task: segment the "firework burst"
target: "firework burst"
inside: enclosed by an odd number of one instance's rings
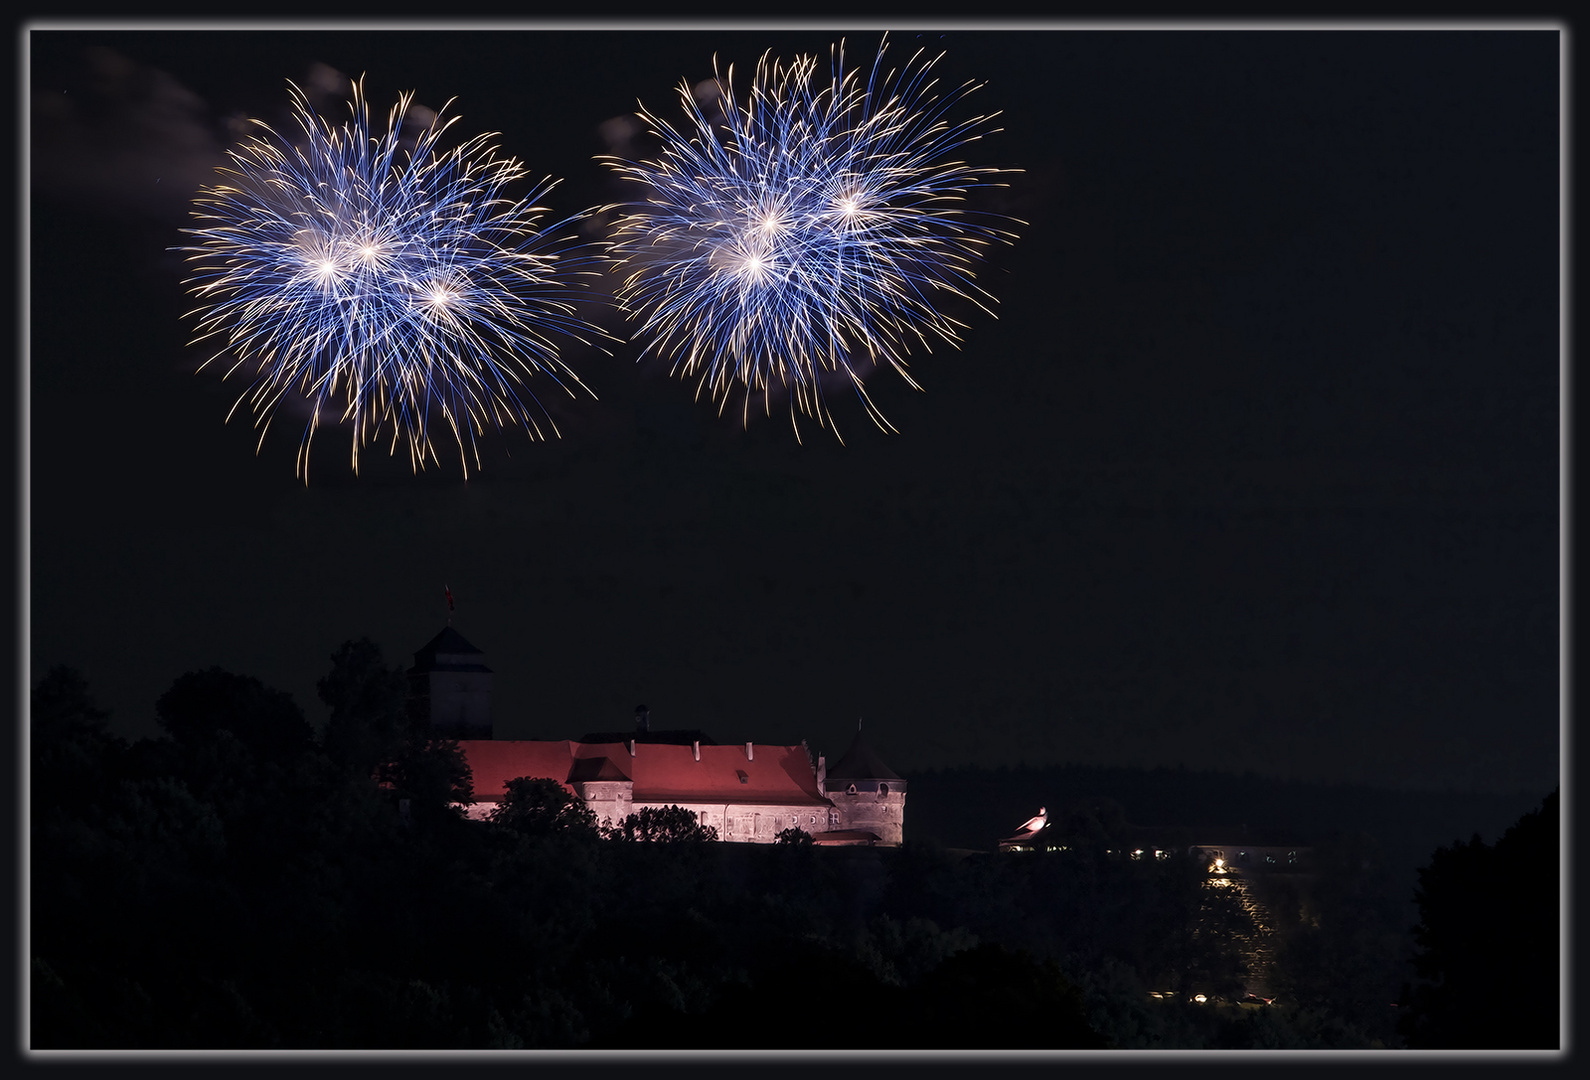
[[[817,57],[802,56],[787,64],[763,54],[743,102],[733,91],[733,69],[697,90],[680,85],[686,120],[679,128],[642,107],[638,115],[662,145],[654,160],[602,159],[622,177],[646,186],[645,200],[630,204],[616,223],[611,255],[625,268],[620,303],[639,321],[644,353],[663,356],[723,408],[742,389],[746,415],[757,396],[770,414],[773,395],[787,393],[797,438],[800,413],[832,428],[823,385],[837,382],[854,390],[878,426],[894,431],[866,393],[865,379],[885,364],[920,390],[905,368],[910,347],[957,341],[964,325],[935,306],[950,296],[966,299],[986,311],[993,299],[974,282],[974,268],[988,244],[1015,240],[1002,217],[972,214],[964,200],[972,188],[997,186],[1004,171],[953,160],[957,150],[988,132],[989,115],[953,122],[948,115],[977,85],[968,83],[940,95],[931,60],[919,51],[899,70],[883,69],[883,47],[866,78],[845,69],[842,42],[832,50],[829,78],[819,77]]]
[[[241,368],[256,376],[232,411],[249,401],[263,439],[284,397],[300,394],[312,410],[298,452],[297,468],[307,484],[310,443],[321,423],[351,423],[355,473],[363,446],[390,438],[389,454],[404,444],[416,472],[439,459],[432,433],[447,433],[456,444],[465,475],[481,466],[476,439],[490,428],[522,427],[535,439],[558,430],[527,385],[529,377],[542,374],[571,395],[583,385],[559,355],[566,338],[588,343],[601,333],[578,316],[573,302],[585,259],[561,231],[584,215],[542,227],[546,208],[535,204],[555,183],[545,179],[521,199],[506,193],[528,175],[515,159],[499,157],[491,135],[480,135],[447,152],[438,145],[452,120],[435,114],[412,135],[404,130],[413,94],[401,95],[381,136],[373,132],[362,84],[354,83],[349,118],[338,125],[316,114],[302,90],[289,83],[298,138],[289,142],[260,120],[261,133],[229,151],[223,182],[202,189],[194,202],[193,246],[183,247],[194,269],[186,284],[201,301],[198,339],[223,343],[205,365],[225,357],[228,377]]]

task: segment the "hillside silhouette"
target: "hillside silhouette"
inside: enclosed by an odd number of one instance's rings
[[[402,671],[365,640],[340,647],[319,687],[331,720],[317,733],[290,698],[247,676],[213,669],[181,675],[155,704],[164,735],[131,743],[115,736],[80,675],[56,668],[33,689],[30,751],[30,1046],[79,1049],[722,1048],[1376,1048],[1451,1040],[1455,1013],[1438,995],[1398,996],[1415,978],[1439,981],[1462,953],[1445,934],[1473,844],[1452,857],[1448,802],[1191,774],[1069,769],[942,772],[914,777],[903,848],[818,848],[791,835],[772,845],[718,843],[678,814],[605,834],[547,783],[524,782],[493,821],[467,821],[456,805],[471,798],[471,776],[457,745],[417,726]],[[1295,829],[1311,843],[1311,872],[1259,875],[1241,888],[1216,888],[1205,861],[1178,849],[1147,860],[1124,857],[1115,840],[1189,805],[1204,828]],[[1042,803],[1079,841],[1063,852],[995,853],[991,842]],[[1547,972],[1554,940],[1541,917],[1534,936],[1496,937],[1516,969]],[[1530,818],[1496,844],[1504,862],[1551,850],[1550,834]],[[1394,844],[1441,834],[1405,872],[1367,825]],[[1539,1031],[1490,1031],[1491,1045],[1532,1045]],[[1388,831],[1379,818],[1402,799],[1413,822]],[[1498,808],[1480,804],[1456,835],[1473,835]],[[1258,975],[1273,989],[1273,1005],[1247,998]],[[1270,960],[1257,972],[1253,941],[1268,934]],[[1544,912],[1545,893],[1535,887],[1516,899]],[[1398,1025],[1404,1003],[1420,1018]]]

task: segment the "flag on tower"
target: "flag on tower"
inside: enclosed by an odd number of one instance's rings
[[[444,591],[450,613],[454,612],[454,604],[453,597],[448,587],[444,585]]]

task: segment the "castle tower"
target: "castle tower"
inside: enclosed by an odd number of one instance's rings
[[[417,706],[436,736],[455,739],[492,739],[491,706],[492,670],[481,662],[484,654],[448,625],[415,655],[415,666],[409,670],[411,690]]]
[[[877,835],[882,845],[899,846],[903,840],[903,812],[906,790],[906,782],[885,764],[863,740],[858,726],[855,739],[845,754],[825,771],[821,778],[823,793],[837,809],[840,817],[839,829],[871,831]]]

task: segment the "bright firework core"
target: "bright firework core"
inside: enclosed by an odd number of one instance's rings
[[[866,77],[844,70],[842,43],[832,51],[830,78],[819,81],[816,57],[799,57],[787,65],[764,54],[743,102],[734,94],[732,66],[706,100],[682,84],[686,123],[678,128],[644,109],[638,114],[663,145],[655,161],[603,160],[622,176],[646,186],[646,201],[633,203],[617,225],[612,254],[625,270],[622,303],[640,322],[645,354],[670,356],[676,373],[697,379],[722,409],[742,390],[746,412],[757,395],[770,414],[773,394],[789,396],[792,423],[800,412],[832,427],[822,381],[838,373],[882,429],[894,430],[868,397],[863,381],[881,362],[918,387],[905,370],[910,343],[958,342],[961,325],[935,308],[935,300],[961,296],[986,310],[992,298],[974,283],[974,266],[989,243],[1015,240],[1002,226],[1010,219],[974,215],[963,203],[969,189],[992,186],[1009,170],[971,166],[950,155],[986,132],[991,115],[951,122],[947,113],[977,86],[966,84],[941,96],[920,51],[897,71],[883,71],[883,48]]]
[[[545,180],[520,200],[505,192],[528,175],[515,160],[499,158],[483,134],[448,152],[438,146],[452,120],[433,119],[413,140],[401,136],[412,95],[403,95],[390,113],[385,135],[374,135],[361,85],[353,84],[350,119],[339,126],[319,117],[296,86],[290,87],[300,136],[296,145],[257,120],[264,133],[230,151],[224,182],[201,190],[195,201],[194,245],[183,249],[195,267],[188,283],[199,299],[199,339],[220,339],[229,374],[246,365],[258,373],[245,395],[263,432],[285,394],[301,394],[313,408],[298,455],[298,468],[307,483],[309,444],[321,423],[352,422],[354,471],[363,446],[390,433],[392,454],[403,442],[416,471],[439,459],[431,433],[441,429],[456,443],[465,474],[481,465],[475,440],[490,427],[521,426],[537,439],[557,430],[526,385],[531,375],[542,374],[571,395],[581,382],[559,355],[560,338],[587,342],[601,333],[576,315],[571,303],[589,257],[567,249],[572,238],[553,234],[584,215],[542,229],[544,208],[533,204],[553,186]]]

